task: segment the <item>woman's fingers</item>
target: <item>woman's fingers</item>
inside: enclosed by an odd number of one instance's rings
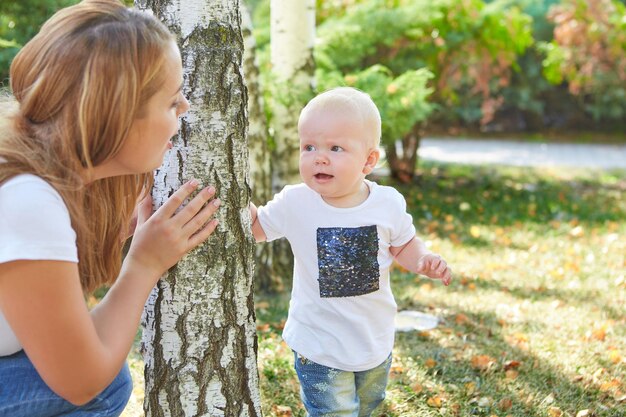
[[[197,222],[197,218],[207,203],[215,194],[215,188],[211,186],[199,191],[197,195],[186,204],[186,206],[173,216],[177,224],[184,228],[185,226],[193,221]],[[204,222],[197,224],[198,229]],[[219,207],[219,202],[217,207]]]
[[[209,221],[211,217],[215,214],[221,203],[219,199],[210,200],[215,194],[215,188],[211,186],[200,190],[195,197],[191,199],[179,210],[189,196],[198,188],[199,184],[198,180],[191,180],[173,194],[159,210],[157,211],[164,221],[170,224],[173,230],[179,230],[173,234],[180,236],[179,241],[185,253],[189,251],[208,238],[215,229],[217,225],[217,220]]]
[[[191,249],[197,246],[206,240],[215,230],[218,224],[219,223],[217,219],[214,219],[209,222],[201,229],[191,236],[189,240],[190,248]]]
[[[183,232],[189,235],[193,235],[197,233],[207,222],[215,213],[221,204],[221,200],[216,198],[212,201],[208,203],[183,226]]]
[[[146,222],[152,213],[153,206],[151,194],[147,194],[141,201],[138,205],[137,210],[137,225],[141,225]]]
[[[194,198],[188,198],[198,187],[198,182],[193,180],[186,183],[178,190],[152,215],[152,200],[149,196],[141,202],[138,209],[138,222],[137,229],[127,256],[132,257],[139,263],[162,273],[180,260],[183,256],[208,238],[217,226],[217,220],[210,220],[220,205],[219,198],[209,202],[216,192],[212,186],[198,192]]]
[[[170,196],[167,200],[157,211],[157,215],[162,216],[167,219],[173,217],[178,209],[191,194],[197,189],[199,185],[199,180],[193,179],[186,183]]]

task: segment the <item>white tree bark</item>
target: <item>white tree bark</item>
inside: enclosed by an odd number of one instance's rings
[[[272,72],[274,78],[272,111],[273,115],[272,125],[276,147],[274,154],[273,179],[273,189],[276,193],[286,184],[296,183],[300,181],[298,170],[299,146],[297,131],[297,121],[301,108],[311,96],[314,86],[314,70],[313,51],[315,36],[315,0],[271,0],[271,25],[270,40]]]
[[[252,33],[253,29],[251,17],[248,9],[242,0],[240,7],[242,20],[241,27],[244,44],[243,65],[244,79],[248,94],[248,120],[249,124],[248,135],[248,147],[250,154],[250,179],[253,201],[257,204],[266,202],[271,196],[271,171],[270,152],[268,144],[268,128],[265,115],[263,95],[260,88],[258,63],[256,57],[256,42]]]
[[[142,347],[144,357],[146,383],[144,409],[147,416],[261,416],[256,357],[256,329],[252,289],[254,244],[250,233],[248,159],[246,138],[247,122],[247,100],[242,71],[243,40],[240,29],[239,5],[237,0],[136,0],[136,6],[152,11],[177,35],[184,66],[184,92],[192,107],[183,119],[180,132],[162,167],[155,175],[154,199],[157,207],[187,179],[194,177],[206,185],[213,184],[223,204],[218,213],[219,227],[206,243],[192,252],[171,269],[153,290],[145,308]]]
[[[311,98],[314,87],[314,67],[313,50],[315,38],[315,0],[270,0],[270,47],[272,71],[271,102],[272,119],[271,124],[275,146],[272,156],[272,193],[278,192],[286,185],[300,182],[299,169],[299,141],[297,129],[297,123],[300,112],[305,103]],[[288,244],[284,239],[272,243],[272,276],[287,280],[291,277],[293,266],[293,257]]]

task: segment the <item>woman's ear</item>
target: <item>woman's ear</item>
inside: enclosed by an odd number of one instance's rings
[[[373,171],[377,164],[379,160],[380,156],[380,152],[378,148],[376,148],[371,150],[370,149],[367,159],[363,168],[363,172],[366,176],[367,175]]]

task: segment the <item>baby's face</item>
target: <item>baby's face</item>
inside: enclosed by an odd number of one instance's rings
[[[372,170],[368,168],[368,159],[371,152],[379,152],[372,147],[370,138],[373,132],[367,132],[362,122],[352,117],[346,112],[317,109],[304,114],[299,126],[300,146],[300,173],[303,180],[310,188],[317,192],[330,204],[339,205],[350,201],[363,190],[363,178]]]

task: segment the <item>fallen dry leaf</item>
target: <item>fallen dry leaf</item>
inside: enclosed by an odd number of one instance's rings
[[[427,400],[427,404],[431,407],[437,408],[441,408],[443,401],[441,397],[437,395],[431,397]]]
[[[614,378],[612,380],[604,382],[599,386],[600,391],[605,392],[615,388],[617,388],[621,385],[619,380]]]
[[[434,368],[437,364],[437,362],[436,360],[432,358],[428,358],[425,362],[425,366],[430,369]]]
[[[604,325],[602,327],[596,328],[592,330],[589,338],[600,341],[604,341],[606,337],[606,333],[607,329]]]
[[[520,366],[521,366],[521,362],[513,360],[509,361],[507,361],[504,365],[504,370],[516,369],[517,368]]]
[[[476,355],[471,358],[471,364],[473,368],[482,371],[486,370],[493,364],[495,364],[495,359],[487,355]]]
[[[401,376],[404,372],[404,368],[402,366],[398,365],[393,365],[390,370],[390,373],[391,377],[397,377]]]
[[[257,331],[264,332],[266,332],[270,330],[270,325],[267,323],[263,324],[261,324],[257,325]]]
[[[511,399],[509,398],[504,398],[498,402],[498,408],[502,411],[506,411],[513,407],[512,406],[513,404]]]
[[[272,409],[277,417],[292,417],[293,415],[291,407],[287,406],[279,405],[273,405]]]
[[[411,385],[411,388],[416,394],[420,394],[423,390],[423,386],[419,383],[415,383]]]
[[[548,411],[548,415],[551,417],[561,417],[563,416],[563,412],[560,408],[556,407],[549,407]]]
[[[463,325],[461,324],[469,323],[470,321],[470,319],[464,314],[460,313],[456,315],[455,320],[456,324]]]
[[[476,391],[476,386],[475,382],[469,382],[464,385],[468,396],[472,396]]]

